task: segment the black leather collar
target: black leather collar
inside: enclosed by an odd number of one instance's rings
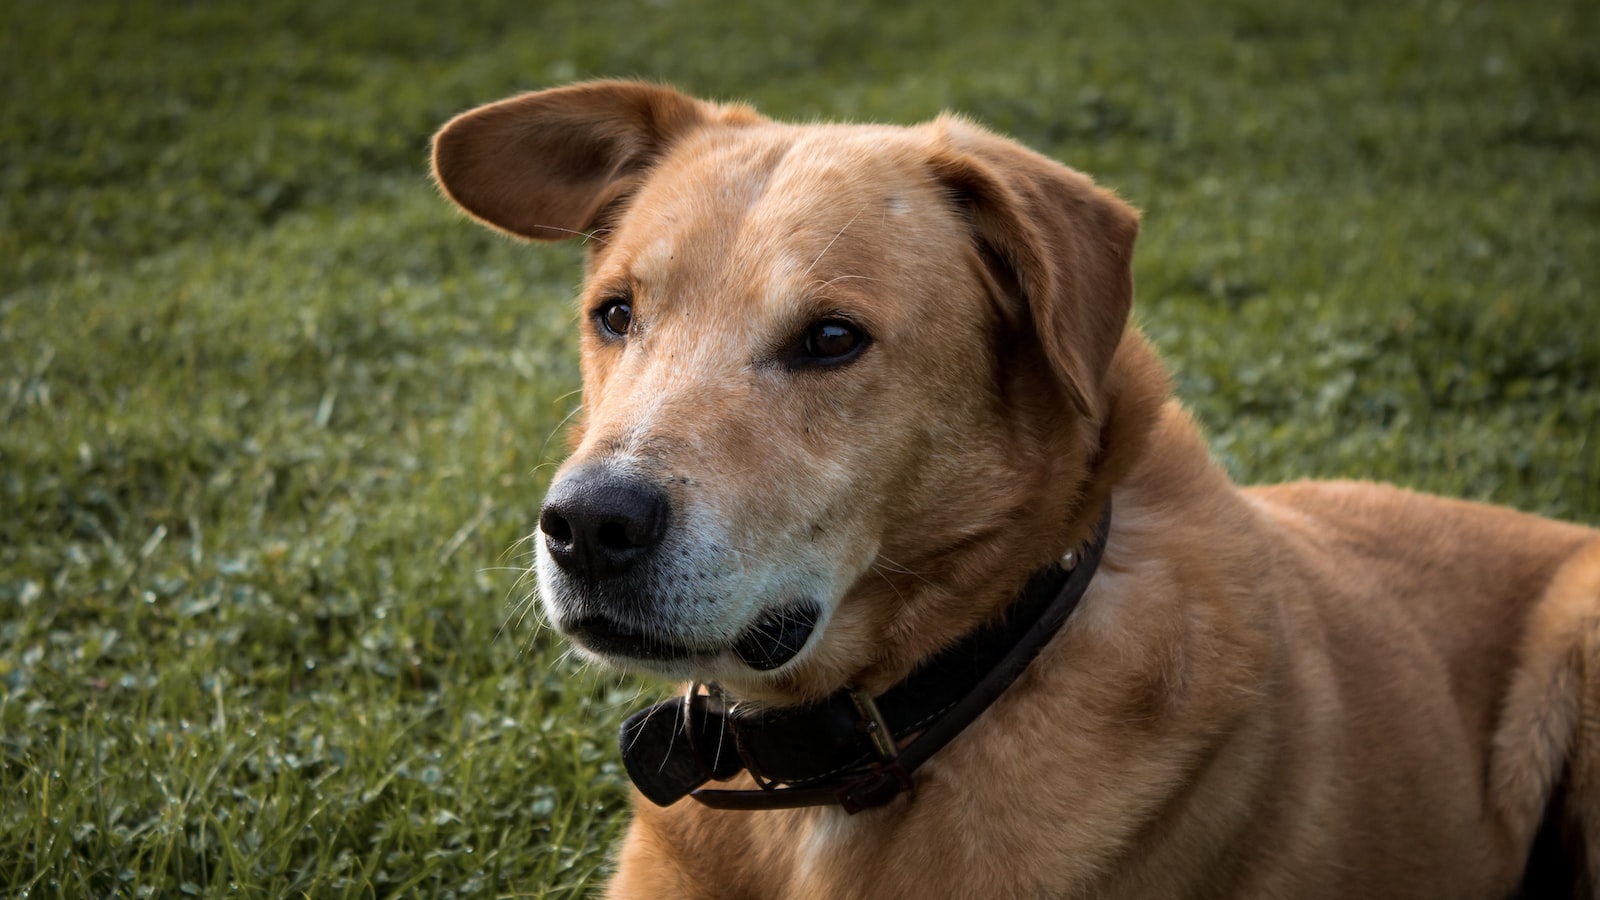
[[[740,709],[715,686],[692,685],[685,696],[635,713],[621,726],[620,743],[628,775],[647,799],[664,807],[688,795],[709,806],[730,809],[762,809],[839,804],[851,813],[881,805],[914,786],[910,774],[967,726],[1015,680],[1076,608],[1097,568],[1110,530],[1109,499],[1091,541],[1078,558],[1073,554],[1035,573],[1001,619],[976,631],[918,667],[910,676],[875,698],[847,688],[808,706],[757,710]],[[702,790],[706,781],[730,779],[742,770],[749,770],[760,790]]]

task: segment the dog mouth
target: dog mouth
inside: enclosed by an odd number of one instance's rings
[[[769,612],[739,635],[731,644],[716,648],[696,647],[665,639],[658,633],[634,628],[602,614],[584,616],[564,628],[569,637],[596,654],[659,663],[711,658],[726,648],[751,669],[764,672],[777,669],[797,656],[814,633],[818,617],[818,608],[810,602],[801,602]]]
[[[768,671],[778,668],[796,656],[807,643],[815,628],[817,620],[817,609],[813,604],[803,603],[771,612],[742,634],[732,648],[735,655],[748,666],[758,671]]]

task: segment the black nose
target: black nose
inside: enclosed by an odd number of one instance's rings
[[[668,500],[663,492],[651,485],[594,467],[570,472],[548,491],[539,524],[551,557],[564,571],[596,580],[620,575],[649,554],[660,542],[665,533],[669,511]]]

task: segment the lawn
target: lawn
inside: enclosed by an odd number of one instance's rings
[[[0,192],[0,862],[0,895],[37,897],[579,896],[600,881],[628,799],[611,738],[623,714],[665,688],[578,668],[532,608],[527,542],[577,389],[569,299],[580,276],[578,249],[519,246],[468,224],[438,197],[424,174],[428,134],[452,113],[509,93],[591,76],[648,76],[785,117],[915,122],[954,108],[1097,176],[1143,210],[1137,318],[1173,364],[1179,391],[1209,429],[1218,458],[1241,480],[1366,476],[1594,523],[1600,511],[1600,6],[1588,0],[1312,3],[1095,0],[1073,5],[648,2],[275,2],[245,5],[16,0],[0,35]]]

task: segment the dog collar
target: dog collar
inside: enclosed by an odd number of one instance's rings
[[[1022,672],[1078,606],[1100,562],[1110,527],[1109,498],[1094,534],[1080,555],[1072,553],[1036,572],[999,620],[980,628],[918,667],[910,676],[876,697],[849,687],[803,707],[749,710],[735,703],[716,685],[692,684],[683,697],[641,710],[625,720],[619,735],[625,768],[640,792],[653,803],[666,807],[688,795],[711,808],[752,810],[839,804],[850,814],[882,805],[913,787],[912,773],[981,714]],[[758,784],[758,790],[703,789],[705,782],[726,780],[746,769]]]

